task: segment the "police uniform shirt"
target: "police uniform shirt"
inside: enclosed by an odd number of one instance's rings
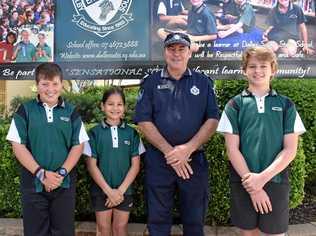
[[[248,167],[251,172],[259,173],[264,170],[272,163],[283,148],[284,135],[292,133],[296,133],[301,134],[305,132],[305,128],[293,102],[287,97],[278,94],[273,89],[266,95],[261,97],[257,97],[247,90],[231,99],[226,105],[217,129],[219,132],[239,135],[240,139],[240,150],[247,163]],[[271,181],[278,183],[283,182],[288,182],[287,170],[285,170],[274,177]],[[240,181],[240,177],[235,170],[231,167],[231,181]]]
[[[21,105],[13,117],[9,131],[6,139],[17,143],[24,144],[31,153],[36,162],[43,168],[47,170],[54,171],[61,167],[67,158],[70,150],[74,146],[82,143],[88,140],[88,136],[80,117],[73,106],[59,98],[58,104],[53,107],[50,107],[38,99],[34,99]],[[41,182],[26,169],[22,167],[22,173],[21,184],[22,190],[41,192],[43,189]],[[67,188],[70,186],[70,178],[68,174],[61,186]]]
[[[166,69],[147,77],[142,85],[136,108],[134,120],[137,123],[145,121],[150,121],[156,126],[162,135],[172,146],[182,144],[187,142],[195,135],[206,120],[211,118],[218,119],[219,113],[214,93],[212,81],[205,75],[187,69],[180,80],[176,80],[170,77]]]
[[[208,35],[217,34],[216,19],[212,12],[209,10],[205,4],[203,4],[199,7],[192,7],[192,10],[189,11],[188,18],[188,24],[187,29],[188,33],[196,36],[201,35]]]
[[[118,126],[111,126],[103,121],[89,131],[89,143],[85,143],[84,154],[96,159],[98,167],[107,183],[112,188],[118,188],[124,180],[131,166],[132,158],[141,155],[144,151],[143,145],[138,134],[135,129],[123,122]],[[96,183],[93,183],[92,190],[93,195],[105,194]],[[132,189],[130,185],[125,194],[130,195],[132,194]]]
[[[268,25],[270,25],[274,27],[273,31],[274,30],[280,34],[283,32],[287,34],[287,36],[285,39],[291,38],[289,39],[299,40],[300,38],[299,29],[299,25],[306,22],[307,21],[305,16],[301,8],[298,6],[292,3],[290,3],[289,8],[287,12],[283,14],[278,10],[278,5],[273,9],[272,10],[267,20]]]

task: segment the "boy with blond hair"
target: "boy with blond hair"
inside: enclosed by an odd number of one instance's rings
[[[242,57],[242,70],[248,82],[248,88],[230,100],[226,105],[217,130],[224,134],[228,156],[230,161],[231,218],[233,224],[241,229],[241,235],[257,236],[262,232],[266,235],[285,235],[288,227],[289,207],[288,209],[289,195],[288,166],[296,154],[299,135],[306,131],[293,102],[288,98],[279,94],[271,88],[271,80],[277,71],[277,63],[275,54],[268,48],[261,46],[247,48]]]

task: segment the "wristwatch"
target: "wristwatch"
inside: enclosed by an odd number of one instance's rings
[[[57,172],[60,176],[65,177],[69,174],[68,173],[66,169],[62,167],[58,169]]]

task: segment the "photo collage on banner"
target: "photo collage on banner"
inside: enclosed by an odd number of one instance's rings
[[[277,77],[311,78],[316,76],[316,29],[315,0],[169,0],[6,0],[1,0],[0,5],[0,71],[1,79],[30,79],[38,62],[53,61],[59,64],[65,72],[65,79],[100,79],[107,78],[138,79],[149,73],[163,67],[163,40],[169,32],[183,32],[188,34],[192,42],[191,48],[193,52],[190,67],[202,71],[216,79],[230,79],[241,78],[240,61],[243,50],[252,45],[266,45],[272,48],[277,54],[280,66]],[[16,77],[20,70],[22,76]]]
[[[152,20],[153,18],[152,37],[153,59],[160,59],[162,55],[159,50],[162,41],[169,32],[174,32],[179,31],[189,34],[193,44],[193,58],[197,60],[227,60],[240,58],[243,50],[247,47],[255,45],[266,45],[272,48],[277,53],[279,58],[291,60],[295,59],[310,59],[315,60],[316,56],[316,33],[315,4],[315,0],[299,0],[295,1],[277,0],[206,0],[202,6],[197,7],[193,6],[196,0],[152,0]]]
[[[54,61],[54,26],[55,16],[54,1],[52,0],[39,1],[21,0],[1,0],[0,9],[0,64],[7,63],[43,62]]]

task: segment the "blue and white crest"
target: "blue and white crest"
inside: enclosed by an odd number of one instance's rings
[[[76,25],[84,30],[94,33],[101,37],[105,37],[112,32],[119,30],[127,26],[130,21],[133,21],[132,14],[128,12],[133,0],[72,0],[76,13],[73,17],[72,21],[76,23]]]
[[[200,91],[195,85],[193,86],[192,86],[190,90],[191,94],[196,95],[194,96],[199,95]]]

